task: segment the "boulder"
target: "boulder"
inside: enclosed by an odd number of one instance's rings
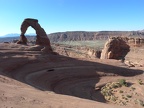
[[[118,37],[112,37],[110,38],[109,38],[107,42],[106,42],[103,50],[102,51],[101,55],[101,59],[123,59],[123,61],[126,55],[130,50],[130,47],[127,43],[127,39],[126,38]]]

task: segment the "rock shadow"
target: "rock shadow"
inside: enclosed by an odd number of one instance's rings
[[[105,76],[121,76],[130,77],[143,74],[143,70],[136,70],[130,69],[123,67],[118,67],[113,65],[101,63],[96,61],[95,62],[89,61],[80,60],[73,58],[60,55],[54,55],[50,54],[46,55],[41,53],[42,54],[38,56],[33,60],[32,60],[27,57],[24,58],[20,57],[15,58],[10,56],[10,53],[9,55],[9,59],[4,59],[0,61],[1,62],[0,67],[4,66],[4,64],[9,63],[9,65],[7,65],[3,68],[3,72],[0,73],[0,74],[14,79],[32,86],[39,90],[46,91],[54,92],[58,94],[74,96],[80,98],[99,101],[100,102],[106,102],[101,94],[101,93],[96,94],[95,88],[96,84],[100,81],[100,77]],[[19,55],[23,55],[25,53],[18,53]],[[26,52],[32,55],[33,53],[31,52]]]

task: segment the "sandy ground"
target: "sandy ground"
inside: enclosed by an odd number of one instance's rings
[[[36,51],[24,51],[23,49],[28,46],[24,46],[13,44],[0,44],[0,108],[107,108],[141,108],[141,106],[132,104],[127,106],[121,106],[109,103],[105,100],[101,93],[96,91],[95,88],[100,85],[117,80],[118,79],[123,78],[131,80],[143,79],[144,75],[143,73],[144,67],[134,67],[130,68],[120,61],[114,60],[87,59],[85,58],[72,58],[60,55],[48,54],[42,54],[42,52]],[[142,88],[140,92],[144,92]]]

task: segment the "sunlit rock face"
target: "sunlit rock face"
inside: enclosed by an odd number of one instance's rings
[[[102,51],[101,55],[101,59],[124,59],[124,58],[129,51],[130,51],[130,47],[127,43],[126,40],[127,42],[126,38],[118,37],[111,37],[113,38],[109,38],[107,42],[106,42],[103,50]]]
[[[40,25],[38,22],[38,21],[39,20],[35,19],[28,18],[23,21],[20,30],[21,28],[21,32],[20,39],[17,43],[18,44],[25,44],[26,46],[27,42],[27,37],[26,39],[25,34],[29,26],[30,26],[34,29],[35,29],[37,35],[36,36],[36,45],[43,46],[44,48],[43,47],[42,51],[47,52],[52,51],[52,49],[50,43],[50,42],[45,31]]]

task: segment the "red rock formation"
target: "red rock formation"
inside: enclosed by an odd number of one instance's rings
[[[106,43],[103,50],[102,51],[101,55],[101,59],[124,59],[124,58],[126,55],[130,50],[129,48],[131,47],[127,44],[126,39],[127,38],[117,37],[111,37],[113,38],[109,38],[109,39]]]
[[[144,44],[144,38],[136,37],[134,38],[129,38],[128,40],[128,44],[131,46],[143,46]]]
[[[25,35],[20,35],[20,39],[21,40],[17,41],[17,44],[22,44],[26,45],[27,43],[27,37],[26,39]]]
[[[36,45],[43,46],[44,48],[43,47],[42,51],[47,52],[52,51],[52,49],[50,43],[50,42],[45,31],[40,25],[41,24],[39,24],[37,19],[32,19],[28,18],[24,20],[21,26],[21,31],[20,40],[16,43],[19,44],[27,44],[27,39],[24,34],[26,33],[28,27],[30,26],[35,29],[37,35],[36,38]]]

